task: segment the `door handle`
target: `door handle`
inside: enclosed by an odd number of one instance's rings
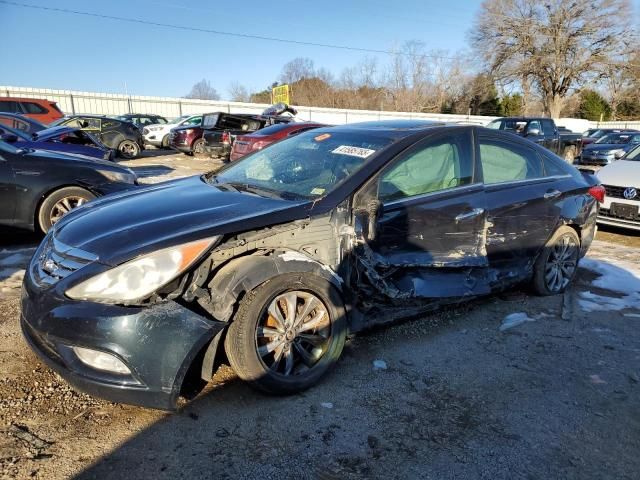
[[[455,217],[455,222],[460,222],[469,219],[474,218],[484,213],[485,210],[482,208],[475,208],[469,212],[460,214]]]
[[[563,193],[558,190],[550,190],[544,194],[544,198],[547,199],[552,199],[558,197]]]

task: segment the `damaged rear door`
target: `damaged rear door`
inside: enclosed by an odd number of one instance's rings
[[[483,185],[475,179],[475,152],[473,135],[471,127],[452,128],[419,141],[389,163],[355,198],[356,226],[361,223],[363,232],[358,258],[365,273],[378,289],[388,296],[406,298],[420,297],[427,298],[455,297],[488,293],[487,260],[485,245],[486,215]]]

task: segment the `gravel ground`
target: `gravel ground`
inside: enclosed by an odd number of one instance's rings
[[[39,237],[19,232],[0,232],[0,359],[0,477],[5,478],[285,478],[347,479],[356,478],[476,478],[497,479],[595,478],[636,479],[640,470],[640,307],[640,256],[637,248],[597,240],[572,290],[563,296],[540,298],[518,289],[410,321],[371,331],[350,339],[340,362],[322,383],[305,393],[288,397],[270,397],[254,391],[238,380],[229,368],[222,367],[205,391],[175,414],[109,403],[76,392],[37,360],[20,337],[19,328],[19,286],[22,269]],[[126,162],[154,180],[161,167],[169,166],[172,177],[196,172],[203,166],[193,159],[164,156],[149,168],[149,159]]]

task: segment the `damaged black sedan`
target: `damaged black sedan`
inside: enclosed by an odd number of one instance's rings
[[[437,306],[487,294],[526,281],[541,295],[560,294],[571,281],[594,236],[598,204],[605,190],[545,149],[510,134],[476,127],[403,121],[356,124],[308,131],[256,152],[214,174],[182,179],[111,196],[83,206],[56,223],[35,253],[24,279],[21,323],[25,338],[39,357],[80,390],[118,402],[172,410],[187,386],[210,380],[220,362],[227,361],[240,378],[269,393],[292,393],[314,385],[340,356],[347,333],[402,317],[413,316]]]

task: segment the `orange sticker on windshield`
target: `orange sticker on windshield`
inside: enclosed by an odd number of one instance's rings
[[[315,137],[314,140],[318,142],[325,140],[331,137],[331,134],[327,133],[325,133]]]

